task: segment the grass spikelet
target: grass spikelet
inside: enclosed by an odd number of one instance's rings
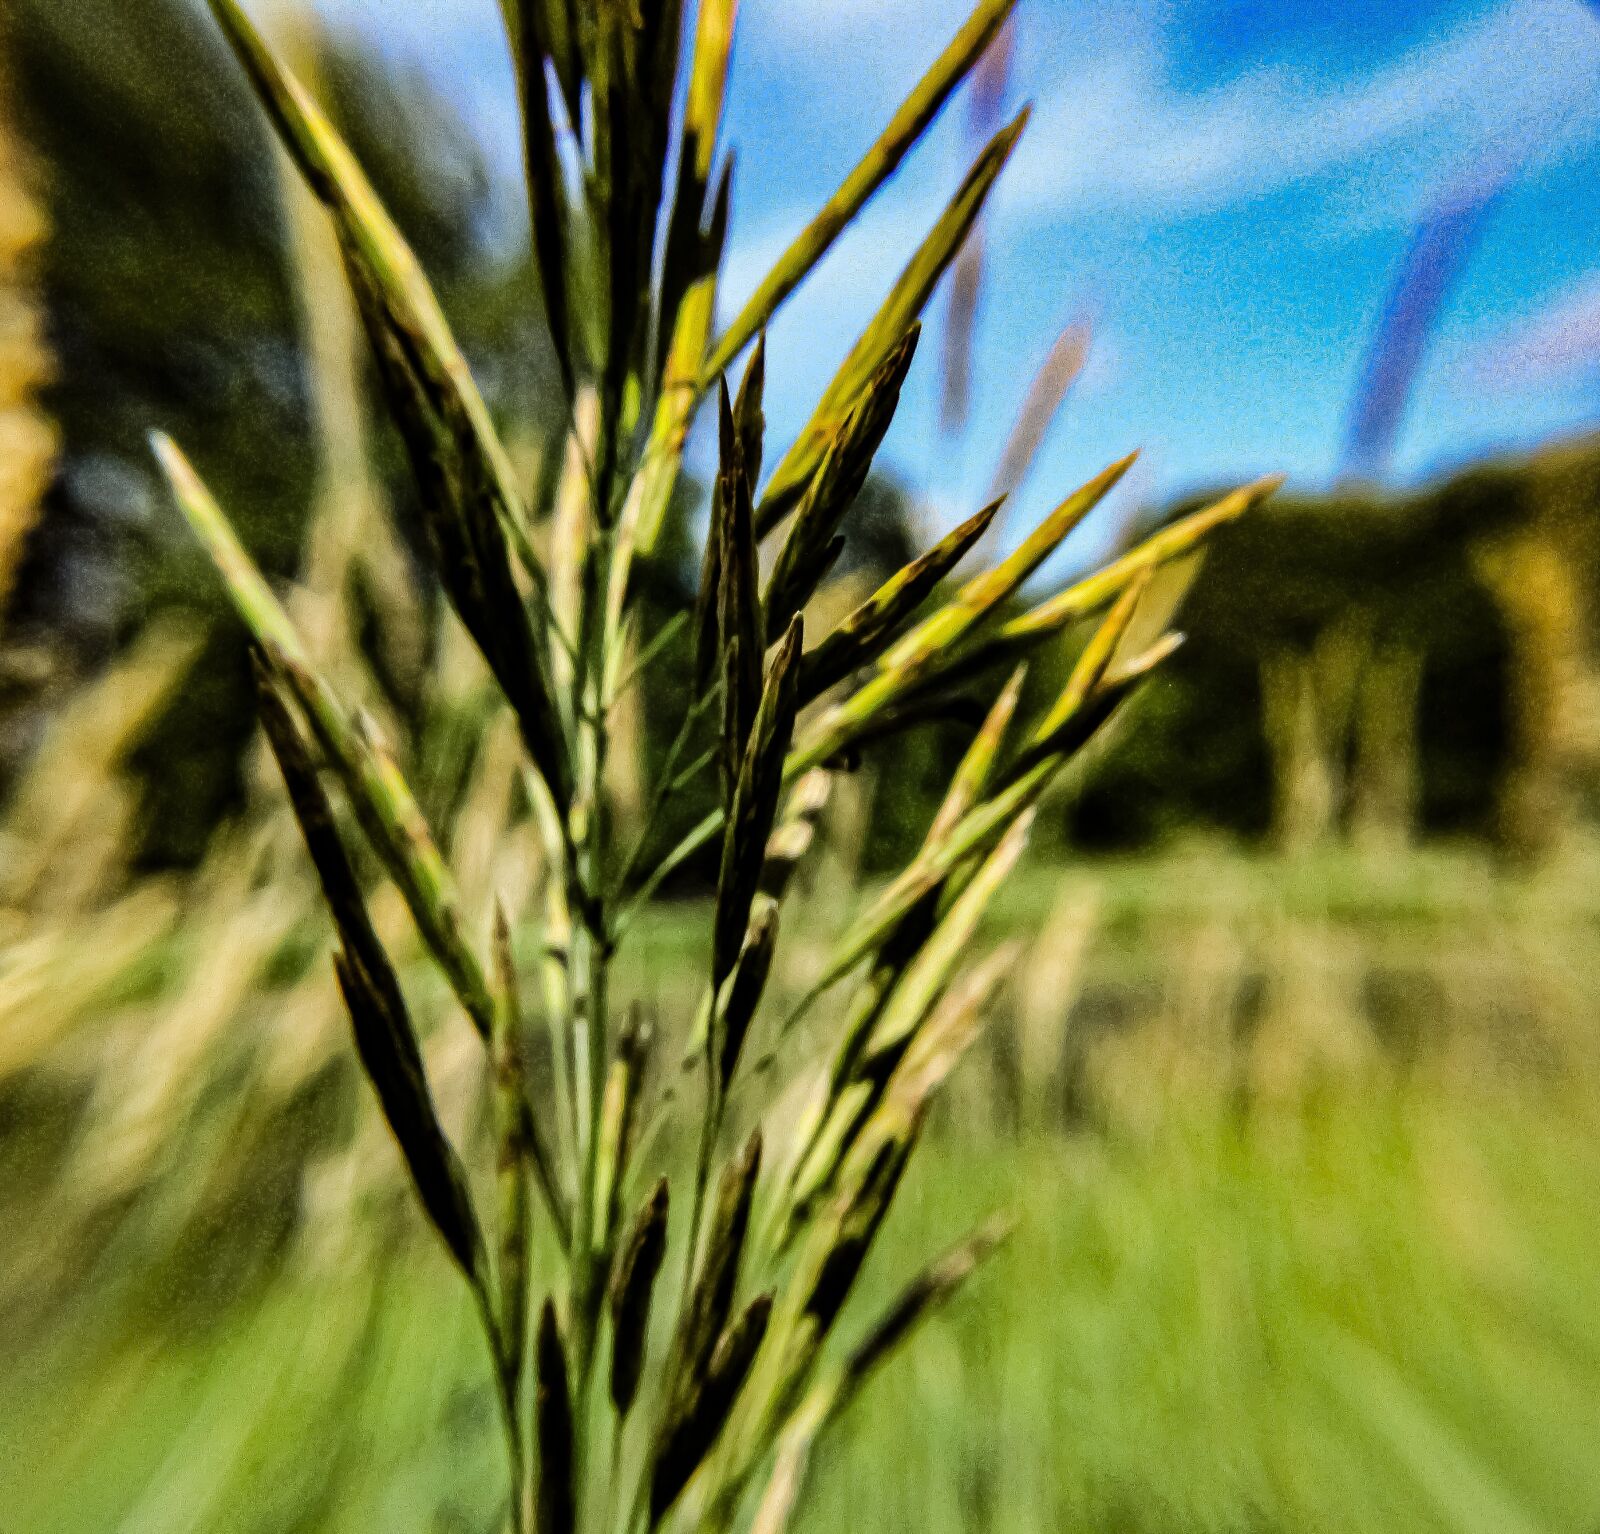
[[[630,1162],[636,1136],[638,1110],[653,1039],[652,1031],[635,1008],[620,1031],[605,1086],[599,1125],[599,1150],[596,1170],[592,1226],[603,1248],[618,1219],[617,1199]]]
[[[703,1375],[713,1349],[730,1312],[749,1225],[750,1213],[762,1158],[762,1138],[758,1130],[749,1137],[742,1150],[723,1171],[696,1278],[686,1300],[679,1345],[688,1380]]]
[[[327,684],[310,666],[297,633],[200,478],[170,438],[154,438],[158,456],[184,514],[221,569],[237,610],[259,643],[261,653],[294,696],[327,759],[339,773],[352,808],[366,836],[404,896],[418,926],[482,1037],[489,1038],[494,1008],[487,978],[461,933],[453,882],[412,794],[370,727],[363,733]]]
[[[998,499],[961,524],[926,553],[888,579],[803,658],[800,688],[802,702],[812,701],[855,670],[871,663],[892,640],[906,619],[910,618],[982,537],[1003,505]]]
[[[358,163],[307,92],[267,45],[236,0],[208,0],[213,14],[249,78],[278,135],[311,189],[335,220],[348,266],[355,266],[380,297],[398,349],[412,355],[428,389],[438,392],[440,418],[463,423],[461,449],[482,457],[482,480],[492,486],[497,511],[517,530],[523,522],[508,461],[489,420],[489,415],[440,307],[413,253],[379,202]],[[537,574],[537,562],[530,562],[529,576]]]
[[[933,1263],[914,1279],[850,1352],[842,1366],[814,1387],[794,1414],[778,1445],[774,1468],[751,1523],[752,1534],[783,1534],[797,1499],[817,1440],[843,1415],[872,1376],[930,1315],[948,1301],[1003,1241],[1010,1227],[1003,1221],[992,1221]]]
[[[713,1025],[719,1091],[725,1094],[735,1072],[749,1027],[769,976],[778,930],[778,904],[770,896],[758,895],[741,950],[717,1004]]]
[[[565,6],[534,0],[502,0],[516,74],[523,126],[523,153],[529,199],[532,242],[553,350],[569,399],[576,396],[576,371],[572,356],[571,303],[567,291],[567,213],[561,193],[561,170],[545,72],[546,59],[555,63],[558,78],[571,83],[574,79],[570,40],[565,34]],[[551,23],[561,22],[560,33]]]
[[[949,1300],[1004,1241],[1010,1230],[1010,1221],[995,1218],[932,1263],[912,1280],[851,1350],[843,1366],[830,1416],[838,1415],[849,1406],[866,1382],[929,1315]]]
[[[896,1054],[919,1028],[964,957],[986,909],[1020,859],[1032,829],[1033,811],[1020,815],[978,869],[920,949],[894,991],[868,1042],[868,1055],[861,1068],[870,1073],[875,1059]]]
[[[725,384],[719,386],[720,456],[711,534],[717,545],[715,556],[708,554],[706,572],[714,577],[714,587],[701,595],[715,610],[715,653],[723,658],[723,756],[730,786],[751,733],[762,690],[762,664],[766,649],[766,626],[758,590],[756,541],[752,523],[751,488],[742,453],[742,440]],[[702,643],[707,643],[709,622],[701,620]]]
[[[721,239],[714,233],[720,223],[725,225],[728,178],[725,170],[715,201],[723,213],[710,212],[711,237],[708,241],[704,228],[736,24],[738,0],[706,0],[699,5],[677,166],[676,185],[665,237],[662,306],[663,314],[694,312],[694,319],[671,336],[677,367],[670,357],[665,370],[670,384],[661,402],[686,419],[700,393],[732,359],[732,354],[700,374],[711,318],[709,303],[693,304],[688,297],[696,284],[704,282],[717,264],[706,246],[713,241],[720,256]]]
[[[807,774],[798,781],[791,792],[781,821],[768,840],[759,883],[760,892],[776,902],[781,901],[797,868],[811,848],[819,822],[832,797],[835,774],[819,769]]]
[[[997,567],[964,583],[951,600],[896,641],[880,659],[874,674],[859,690],[814,721],[804,740],[800,759],[808,765],[830,758],[884,710],[955,652],[959,642],[1010,598],[1128,471],[1135,454],[1118,461],[1066,499]]]
[[[486,1248],[461,1165],[442,1128],[428,1088],[422,1060],[398,978],[374,930],[329,803],[318,782],[311,751],[269,674],[257,667],[263,723],[338,928],[342,948],[333,962],[350,1017],[359,1058],[410,1172],[420,1202],[488,1314],[490,1295]]]
[[[888,123],[870,149],[824,206],[787,248],[718,341],[706,365],[710,375],[724,368],[767,323],[791,292],[802,283],[836,239],[895,170],[955,89],[971,70],[1013,10],[1016,0],[982,0]]]
[[[950,785],[925,835],[923,851],[928,854],[940,846],[977,801],[994,768],[1019,702],[1027,668],[1019,665],[998,695],[952,777]]]
[[[610,1310],[612,1326],[611,1398],[619,1419],[627,1417],[637,1396],[645,1362],[652,1299],[666,1251],[669,1201],[667,1179],[661,1178],[637,1216],[619,1254],[610,1289]]]
[[[733,409],[733,416],[742,461],[748,482],[753,486],[760,480],[764,444],[765,418],[763,408],[766,368],[766,340],[764,331],[759,337],[741,381]]]
[[[751,904],[759,885],[783,783],[786,753],[793,731],[797,707],[798,660],[802,644],[802,619],[795,617],[769,663],[756,719],[741,763],[724,836],[713,928],[712,987],[716,990],[731,973],[748,926]]]
[[[394,1006],[399,987],[390,968],[374,973],[352,947],[334,955],[337,977],[352,1024],[357,1052],[408,1167],[419,1201],[486,1309],[489,1304],[488,1262],[481,1229],[470,1199],[465,1174],[442,1129],[426,1085],[421,1058],[407,1014]]]
[[[920,328],[914,325],[892,350],[868,382],[824,454],[814,477],[801,499],[772,571],[764,598],[771,625],[780,626],[805,606],[820,581],[827,554],[840,524],[864,485],[873,457],[895,414],[901,389],[915,353]]]
[[[553,1301],[547,1298],[541,1310],[536,1343],[536,1424],[538,1451],[538,1475],[535,1526],[538,1534],[573,1534],[576,1524],[574,1423],[567,1356]]]
[[[889,1137],[876,1147],[859,1180],[845,1201],[842,1213],[803,1305],[803,1312],[814,1324],[813,1350],[828,1333],[839,1314],[879,1230],[910,1155],[912,1140],[908,1137]]]
[[[892,675],[917,668],[942,649],[952,644],[999,604],[1013,595],[1120,481],[1138,456],[1131,454],[1108,467],[1067,498],[1030,533],[1018,549],[990,571],[975,577],[960,588],[953,600],[891,648],[881,663],[880,672]]]
[[[1026,109],[985,146],[952,199],[829,384],[807,425],[773,474],[762,499],[758,525],[764,529],[777,524],[809,480],[828,443],[872,375],[918,317],[941,276],[955,256],[994,185],[1028,120]]]
[[[1148,583],[1146,571],[1134,579],[1117,600],[1077,659],[1059,697],[1035,728],[1029,745],[1036,750],[1045,750],[1084,704],[1090,695],[1105,679],[1113,659],[1129,630]]]
[[[671,1421],[662,1436],[654,1459],[649,1506],[651,1528],[656,1526],[675,1502],[726,1426],[735,1402],[748,1377],[764,1339],[771,1314],[773,1297],[766,1293],[752,1300],[719,1340],[702,1380],[681,1415]]]
[[[1238,489],[1209,507],[1192,514],[1150,536],[1129,552],[1095,573],[1080,580],[1026,614],[1006,622],[998,629],[1001,640],[1044,637],[1105,605],[1142,573],[1188,554],[1216,529],[1239,518],[1271,496],[1283,484],[1283,477],[1275,474]]]

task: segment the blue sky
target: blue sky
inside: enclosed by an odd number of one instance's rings
[[[1419,219],[1465,187],[1503,181],[1461,278],[1448,295],[1396,451],[1392,477],[1408,482],[1479,455],[1590,425],[1600,410],[1600,18],[1583,0],[1112,0],[1021,0],[1010,99],[1034,102],[1034,118],[993,205],[977,354],[974,419],[959,443],[933,430],[937,347],[926,346],[884,458],[941,521],[969,509],[982,492],[1029,378],[1064,322],[1088,316],[1095,334],[1089,366],[1054,425],[1024,498],[1031,512],[1133,446],[1144,452],[1128,496],[1146,501],[1280,469],[1309,489],[1334,478],[1360,357]],[[962,0],[743,0],[728,127],[739,152],[728,296],[742,296],[858,155],[966,12]],[[779,438],[797,425],[966,165],[966,111],[956,105],[771,330],[769,418]],[[439,76],[487,137],[514,155],[509,77],[492,0],[417,0],[398,21],[384,0],[323,0],[323,9]]]

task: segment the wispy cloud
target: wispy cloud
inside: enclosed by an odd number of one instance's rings
[[[1035,117],[999,187],[998,212],[1005,221],[1047,222],[1108,212],[1145,221],[1212,211],[1313,181],[1340,222],[1411,224],[1468,182],[1492,182],[1591,140],[1600,127],[1600,26],[1585,0],[1503,0],[1502,4],[1360,76],[1282,67],[1256,69],[1210,89],[1184,90],[1175,84],[1177,39],[1170,11],[1125,5],[1102,7],[1087,23],[1072,25],[1054,14],[1030,35],[1051,63],[1023,54],[1021,89],[1036,98]],[[938,177],[949,165],[916,163],[849,234],[826,266],[812,315],[862,311],[904,252],[906,232],[932,222],[948,189]],[[735,243],[725,290],[737,296],[752,288],[812,209],[759,197]],[[802,21],[835,37],[867,26],[892,0],[859,0],[860,9],[830,0],[773,8],[763,25],[763,52],[777,31],[799,33]]]
[[[1065,59],[1057,78],[1037,85],[1042,107],[1009,179],[1013,207],[1050,216],[1113,209],[1176,215],[1213,209],[1319,178],[1341,176],[1364,183],[1381,172],[1385,203],[1402,219],[1416,213],[1415,201],[1471,163],[1515,164],[1556,156],[1592,135],[1600,124],[1600,28],[1583,0],[1506,0],[1503,4],[1359,77],[1282,66],[1254,69],[1221,86],[1193,92],[1177,86],[1170,34],[1146,20],[1097,55]]]
[[[953,30],[971,7],[942,0],[928,0],[917,7],[908,7],[903,0],[794,0],[788,4],[763,6],[745,18],[746,36],[757,35],[762,42],[807,53],[814,52],[820,43],[837,46],[881,36],[884,26],[894,25],[897,41],[904,42],[908,31],[912,37],[933,36]]]
[[[1527,320],[1500,335],[1478,349],[1472,360],[1472,370],[1481,380],[1515,386],[1556,384],[1585,381],[1600,373],[1600,271],[1579,280]]]

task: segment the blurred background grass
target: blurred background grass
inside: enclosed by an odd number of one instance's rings
[[[946,1105],[870,1275],[876,1289],[963,1224],[1000,1207],[1018,1216],[1018,1231],[979,1285],[873,1388],[817,1469],[806,1526],[1130,1530],[1585,1530],[1600,1507],[1600,1475],[1588,1450],[1600,1387],[1600,1309],[1594,1228],[1600,1149],[1594,1106],[1595,854],[1511,884],[1471,854],[1418,854],[1376,880],[1369,864],[1339,853],[1293,865],[1216,848],[1033,879],[1012,892],[1005,919],[1037,939],[988,1040]],[[271,1066],[243,1067],[219,1039],[201,1082],[174,1089],[167,1058],[146,1077],[102,1046],[74,1114],[38,1094],[69,1091],[63,1050],[10,1084],[5,1159],[5,1303],[14,1341],[0,1413],[0,1495],[20,1527],[65,1529],[486,1529],[499,1496],[475,1324],[393,1175],[392,1157],[332,1060],[274,1103]],[[666,910],[644,936],[633,990],[679,1018],[693,1004],[687,911]],[[127,1106],[165,1086],[157,1128]],[[226,1027],[248,1033],[272,1001],[231,1016]]]
[[[998,918],[1028,944],[981,1054],[946,1103],[870,1277],[899,1271],[996,1206],[1016,1214],[1018,1232],[975,1288],[875,1385],[818,1468],[807,1527],[1120,1531],[1588,1531],[1600,1524],[1600,1147],[1595,1097],[1600,848],[1594,833],[1600,441],[1579,435],[1413,485],[1295,492],[1219,538],[1184,607],[1189,643],[1082,793],[1049,809],[1042,864],[1008,891]],[[309,874],[276,795],[258,787],[241,636],[143,467],[144,430],[181,426],[271,573],[297,576],[298,617],[384,714],[482,918],[492,890],[527,889],[533,851],[512,787],[514,750],[409,555],[417,521],[392,440],[365,430],[366,381],[338,286],[220,51],[181,0],[14,0],[0,15],[0,822],[0,1527],[68,1531],[485,1530],[499,1497],[476,1337],[345,1055]],[[495,178],[469,130],[425,80],[397,77],[347,32],[294,40],[442,291],[531,482],[549,479],[560,444],[524,251],[494,225]],[[904,856],[965,733],[952,721],[865,765],[834,806],[782,978],[798,992],[857,889]],[[690,868],[644,923],[623,987],[671,1030],[687,1022],[705,869]],[[879,479],[857,509],[842,585],[900,564],[927,509],[909,487]],[[680,710],[665,666],[632,723],[636,771],[612,787],[634,813]],[[446,1026],[428,1037],[430,1073],[454,1125],[471,1134],[481,1085],[474,1051]],[[645,584],[659,614],[692,599],[691,492]],[[1028,408],[1051,416],[1082,358],[1072,349]],[[386,941],[416,955],[402,912],[378,899]],[[419,1012],[448,1021],[447,1000],[419,966]],[[1123,533],[1186,507],[1126,508]]]

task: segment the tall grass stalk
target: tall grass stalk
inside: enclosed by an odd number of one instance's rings
[[[872,146],[720,336],[712,331],[730,212],[731,161],[719,133],[737,10],[734,1],[504,0],[519,88],[534,254],[572,431],[566,472],[547,504],[530,504],[427,278],[329,120],[235,0],[209,3],[289,155],[329,217],[389,411],[417,479],[435,575],[520,736],[527,815],[543,843],[535,969],[521,973],[509,921],[482,932],[463,904],[457,876],[378,725],[326,675],[179,446],[158,433],[154,445],[180,507],[216,562],[255,641],[262,717],[338,933],[334,963],[357,1050],[424,1210],[472,1296],[485,1340],[510,1473],[505,1525],[516,1534],[785,1524],[811,1450],[878,1366],[997,1242],[988,1224],[930,1265],[887,1313],[862,1327],[840,1322],[936,1094],[969,1045],[1012,952],[974,948],[986,905],[1022,853],[1035,808],[1177,640],[1165,632],[1131,643],[1148,575],[1272,489],[1252,485],[1035,609],[1023,585],[1120,479],[1126,458],[1072,494],[995,567],[951,583],[993,509],[884,584],[828,633],[807,632],[807,611],[850,532],[850,515],[913,364],[922,310],[974,226],[1026,122],[1026,111],[994,134],[904,265],[799,433],[764,480],[766,324],[901,161],[1004,25],[1012,0],[983,0]],[[798,1013],[762,1005],[791,881],[832,782],[863,750],[967,702],[990,710],[912,864],[848,924]],[[631,848],[617,845],[615,799],[618,712],[661,648],[635,600],[635,570],[657,544],[692,421],[703,404],[717,415],[718,457],[693,638],[686,755]],[[704,847],[718,866],[688,1085],[613,980],[633,919],[666,877]],[[443,1126],[400,969],[367,908],[374,864],[395,888],[486,1053],[493,1161],[476,1177]],[[1029,653],[1105,610],[1066,687],[1028,726],[1014,720]],[[663,833],[665,802],[699,773],[716,785],[718,808],[674,845]],[[806,1011],[827,1022],[832,1054],[821,1072],[794,1074],[782,1037]],[[553,1079],[536,1083],[526,1065],[535,1013],[550,1032]],[[685,1181],[671,1135],[642,1132],[666,1113],[694,1149]],[[530,891],[500,891],[514,911]]]

